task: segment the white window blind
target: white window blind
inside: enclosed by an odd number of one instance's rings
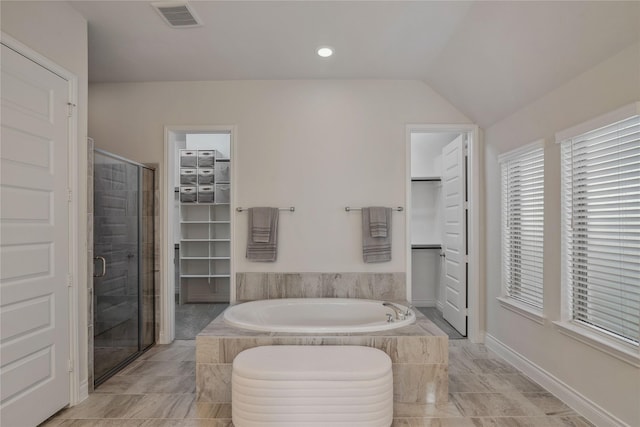
[[[502,179],[502,231],[503,287],[508,297],[531,306],[541,311],[543,307],[543,254],[544,210],[544,146],[541,141],[512,152],[500,156]]]
[[[571,316],[574,321],[636,345],[640,340],[640,116],[637,115],[562,141],[563,219],[563,250],[565,274],[564,280],[568,290]]]

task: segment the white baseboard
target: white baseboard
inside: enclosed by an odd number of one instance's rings
[[[412,301],[412,305],[416,307],[436,307],[436,301],[434,300],[429,299],[425,300],[417,299],[413,299]]]
[[[78,402],[76,403],[79,403],[83,401],[89,397],[88,388],[89,390],[88,384],[88,380],[83,380],[80,384],[79,392],[78,397]]]
[[[485,345],[515,367],[520,370],[533,380],[565,403],[596,426],[619,427],[631,427],[629,425],[581,394],[569,385],[512,349],[488,333],[485,336]]]
[[[437,300],[439,301],[436,301],[436,305],[437,309],[441,312],[443,312],[444,305],[441,301]]]

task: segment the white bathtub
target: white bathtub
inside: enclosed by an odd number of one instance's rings
[[[384,306],[382,301],[359,299],[337,298],[301,298],[299,299],[279,299],[261,300],[243,303],[229,307],[224,313],[224,319],[226,323],[232,326],[250,330],[272,332],[307,333],[347,333],[370,332],[394,329],[411,324],[415,321],[415,314],[412,310],[408,310],[408,315],[403,319],[396,319],[396,313],[392,308]],[[407,307],[396,304],[403,312],[407,312]],[[388,321],[390,313],[392,321]]]

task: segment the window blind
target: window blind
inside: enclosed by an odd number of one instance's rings
[[[541,310],[543,306],[543,247],[544,213],[544,148],[542,143],[537,143],[501,156],[502,188],[502,229],[503,287],[509,297]]]
[[[571,316],[574,321],[594,328],[636,345],[640,342],[640,116],[636,115],[629,118],[566,140],[562,141],[563,219],[563,241],[565,261],[565,281],[569,295]]]

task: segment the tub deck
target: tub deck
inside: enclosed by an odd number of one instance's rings
[[[394,417],[420,417],[427,413],[433,405],[446,403],[448,399],[448,336],[418,310],[414,310],[416,314],[416,320],[414,324],[392,330],[363,333],[280,333],[251,331],[228,326],[221,315],[212,321],[196,338],[196,401],[227,406],[231,401],[231,372],[233,359],[240,352],[246,349],[266,345],[358,345],[372,347],[382,350],[389,355],[393,363],[394,389]]]

